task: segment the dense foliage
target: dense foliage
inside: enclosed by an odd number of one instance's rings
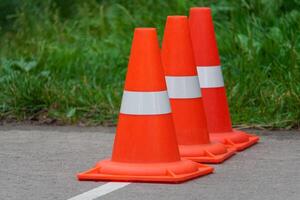
[[[161,39],[165,20],[167,15],[187,15],[190,6],[210,6],[213,10],[214,20],[223,67],[233,122],[237,124],[271,127],[299,127],[300,121],[300,0],[224,0],[220,1],[206,0],[174,0],[170,1],[156,0],[87,0],[83,1],[77,0],[1,0],[0,6],[0,120],[37,120],[43,122],[102,124],[108,124],[115,123],[119,108],[132,36],[134,27],[157,27]]]

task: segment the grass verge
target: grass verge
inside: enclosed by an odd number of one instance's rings
[[[117,118],[126,70],[132,35],[134,27],[145,26],[157,27],[161,39],[165,20],[167,15],[187,14],[190,6],[210,6],[213,10],[215,26],[225,79],[233,123],[237,125],[254,126],[273,128],[294,128],[300,126],[300,58],[299,54],[300,46],[300,3],[296,0],[287,1],[255,0],[193,1],[176,0],[172,1],[142,0],[127,1],[123,0],[101,1],[92,0],[84,1],[60,1],[56,0],[42,1],[3,0],[0,4],[1,13],[0,18],[0,120],[31,120],[49,123],[115,124]]]

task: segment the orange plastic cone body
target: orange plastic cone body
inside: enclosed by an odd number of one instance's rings
[[[212,17],[210,8],[191,8],[190,11],[189,22],[195,58],[203,99],[204,107],[206,115],[209,133],[212,141],[217,141],[234,146],[240,151],[256,143],[259,139],[259,137],[237,130],[232,129],[232,126],[229,111],[223,79],[220,66],[221,65],[215,36]]]
[[[199,162],[218,163],[222,162],[234,154],[236,150],[232,147],[227,147],[220,143],[210,143],[209,134],[207,128],[206,121],[201,94],[192,47],[187,16],[169,16],[167,19],[162,46],[162,60],[164,68],[172,111],[176,135],[179,146],[179,150],[181,157]]]
[[[137,28],[135,30],[124,90],[119,118],[112,155],[111,159],[105,160],[98,162],[96,166],[89,171],[78,174],[79,180],[99,180],[122,181],[164,182],[180,182],[203,175],[211,173],[214,168],[187,160],[181,160],[178,149],[172,117],[166,89],[158,42],[155,28]]]

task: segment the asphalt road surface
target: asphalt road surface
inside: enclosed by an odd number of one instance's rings
[[[153,199],[190,200],[242,200],[300,200],[300,131],[269,131],[247,130],[261,136],[261,141],[256,145],[236,155],[221,165],[214,165],[215,170],[213,174],[179,184],[116,183],[96,182],[80,182],[76,180],[75,174],[90,168],[99,160],[110,156],[114,135],[114,128],[107,128],[99,127],[91,128],[44,126],[14,125],[1,125],[0,130],[0,200],[7,200],[86,200],[91,199],[116,200],[149,200]]]

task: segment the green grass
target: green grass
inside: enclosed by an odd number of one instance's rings
[[[112,124],[116,122],[121,98],[133,31],[134,27],[157,27],[161,39],[165,20],[167,15],[187,14],[190,6],[209,6],[213,9],[214,21],[227,89],[232,119],[235,125],[260,126],[272,128],[292,128],[300,126],[300,15],[300,2],[296,0],[255,0],[193,1],[178,0],[168,1],[146,0],[134,0],[130,1],[120,0],[101,1],[91,0],[84,1],[58,0],[38,1],[2,0],[0,6],[0,120],[32,120],[50,123],[54,122],[61,123]]]

